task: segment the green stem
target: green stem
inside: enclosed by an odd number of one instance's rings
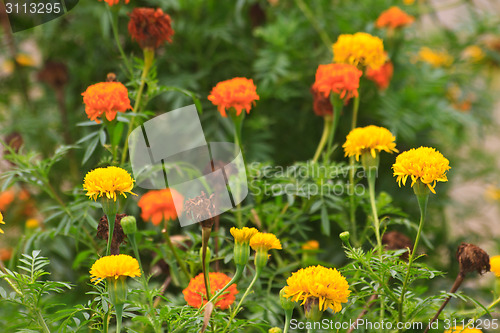
[[[353,112],[351,124],[351,130],[353,130],[357,125],[357,120],[360,100],[359,95],[354,98],[353,107]]]
[[[111,254],[110,251],[112,241],[113,237],[114,229],[116,214],[106,214],[106,216],[108,220],[108,238],[106,250],[106,256],[108,256]]]
[[[116,10],[112,10],[108,7],[110,6],[105,6],[107,10],[111,23],[112,30],[115,41],[118,49],[125,65],[128,71],[130,76],[134,75],[133,74],[133,71],[131,66],[121,46],[121,45],[118,34],[118,14]]]
[[[253,279],[248,287],[245,292],[237,306],[232,312],[227,324],[225,328],[222,333],[226,333],[229,328],[234,318],[238,312],[244,300],[247,296],[252,289],[253,291],[253,287],[255,283],[258,279],[259,277],[261,272],[261,268],[256,267],[256,271]]]
[[[39,325],[40,325],[44,333],[50,333],[50,331],[42,315],[40,310],[37,310],[36,312]]]
[[[421,216],[418,230],[414,245],[413,250],[410,255],[408,262],[408,268],[404,282],[402,287],[399,305],[399,311],[398,319],[399,317],[399,322],[403,322],[403,309],[405,297],[405,293],[408,285],[409,277],[411,273],[411,269],[414,259],[415,254],[417,250],[425,219],[428,199],[428,194],[417,195],[417,198],[420,210],[420,214]],[[418,181],[414,186],[419,186],[421,185]],[[402,332],[401,328],[398,332]]]
[[[290,324],[290,321],[292,317],[293,308],[291,311],[285,310],[285,323],[283,333],[288,333],[289,328]]]
[[[353,156],[349,160],[349,166],[350,170],[349,177],[349,183],[350,187],[349,189],[350,213],[351,231],[352,235],[353,243],[357,245],[357,229],[355,211],[356,213],[356,205],[354,195],[354,176],[355,170],[354,165],[355,161]],[[357,120],[359,108],[359,103],[360,99],[358,93],[358,96],[354,98],[353,107],[353,111],[351,125],[351,130],[357,127]]]
[[[373,220],[377,245],[377,251],[381,257],[382,255],[382,245],[380,231],[380,225],[375,199],[375,172],[367,171],[368,175],[368,178],[369,192],[371,208],[373,216]]]
[[[140,105],[144,88],[149,71],[153,65],[154,59],[154,50],[147,48],[143,50],[144,52],[144,65],[140,80],[140,84],[136,96],[133,109],[133,113],[137,113],[140,107]],[[127,157],[128,149],[128,139],[134,127],[135,123],[135,117],[132,117],[129,124],[127,134],[125,138],[125,142],[124,147],[122,154],[121,163],[123,165]]]
[[[329,135],[332,130],[333,122],[333,117],[331,116],[325,116],[324,119],[324,126],[323,133],[316,151],[312,161],[313,163],[318,161],[317,160],[319,159],[320,155],[323,150],[325,145],[326,145]]]
[[[188,280],[188,281],[192,279],[192,275],[189,272],[184,262],[179,256],[170,238],[167,224],[165,221],[164,230],[164,236],[168,246],[172,252],[179,266],[185,275]]]
[[[115,305],[116,321],[116,332],[119,333],[120,333],[122,324],[123,306],[123,304],[117,304],[119,305]]]
[[[343,105],[343,101],[338,94],[332,93],[330,95],[330,101],[333,107],[333,121],[331,130],[329,134],[327,148],[325,156],[325,159],[328,164],[330,157],[330,156],[332,152],[332,148],[335,135]]]
[[[203,227],[202,230],[202,269],[204,277],[204,281],[206,290],[206,299],[209,300],[211,299],[210,292],[209,269],[209,263],[206,262],[206,257],[209,239],[210,237],[212,227]]]
[[[201,311],[205,308],[208,303],[212,302],[216,303],[217,298],[221,296],[232,284],[237,283],[240,279],[242,275],[245,266],[241,265],[237,265],[235,274],[234,275],[232,279],[221,289],[206,303],[201,307],[200,311]]]

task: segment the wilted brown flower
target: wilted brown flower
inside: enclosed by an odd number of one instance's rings
[[[115,223],[113,235],[111,245],[110,247],[111,251],[111,255],[119,255],[119,247],[121,243],[123,243],[126,237],[124,233],[121,225],[121,221],[123,217],[128,216],[125,214],[117,214],[115,219]],[[101,239],[108,240],[108,220],[105,214],[100,219],[97,230],[97,237]]]
[[[310,91],[313,96],[313,109],[315,114],[319,116],[322,116],[333,115],[333,107],[331,103],[329,98],[324,96],[324,95],[312,86],[310,90]]]
[[[211,228],[214,222],[215,210],[215,194],[211,194],[208,198],[206,193],[202,191],[202,194],[186,201],[184,206],[187,214],[192,216],[193,219],[201,222],[203,228]]]
[[[171,26],[171,19],[169,15],[164,13],[161,9],[145,8],[135,8],[130,15],[130,20],[128,25],[128,29],[131,37],[137,41],[142,48],[158,48],[164,41],[172,42],[172,36],[174,35],[174,31]]]
[[[37,77],[38,80],[46,83],[54,89],[58,89],[63,87],[67,83],[68,79],[68,71],[67,67],[64,63],[58,62],[49,61],[45,63],[43,68],[38,72]]]
[[[466,243],[462,243],[458,248],[456,253],[456,257],[459,263],[460,267],[460,273],[466,274],[471,272],[476,271],[480,274],[490,271],[490,264],[489,255],[483,250],[477,246],[472,244]]]
[[[412,242],[409,237],[397,231],[391,231],[384,234],[382,238],[382,244],[384,244],[386,249],[391,250],[409,249],[411,251],[413,250],[413,246]],[[409,252],[404,252],[401,257],[407,261]]]

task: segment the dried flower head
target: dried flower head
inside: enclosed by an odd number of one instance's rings
[[[142,48],[150,48],[154,49],[159,47],[162,43],[167,42],[171,43],[174,32],[171,26],[171,19],[169,15],[165,13],[160,9],[146,8],[135,8],[130,15],[130,20],[128,25],[128,29],[131,37],[137,41]]]
[[[384,50],[383,41],[379,38],[363,32],[359,32],[354,34],[341,34],[332,46],[334,55],[333,62],[338,63],[347,63],[359,67],[364,67],[376,69],[382,66],[386,60],[386,56]]]
[[[120,0],[98,0],[101,1],[105,1],[110,7],[114,5],[118,5],[120,2]],[[131,1],[129,0],[124,0],[124,3],[127,4]]]
[[[141,275],[141,274],[138,262],[136,259],[128,255],[121,254],[119,255],[112,255],[103,257],[97,260],[92,266],[90,272],[91,278],[91,282],[98,284],[101,280],[109,278],[117,279],[121,277],[137,277]]]
[[[490,257],[490,271],[494,273],[496,277],[500,277],[500,255],[498,255],[496,256]]]
[[[100,117],[104,114],[107,120],[111,121],[115,119],[117,112],[124,112],[127,110],[132,109],[128,95],[128,90],[121,82],[101,82],[90,86],[82,94],[85,107],[85,111],[89,119],[98,123],[100,123],[99,117]]]
[[[375,24],[377,28],[381,28],[385,27],[393,29],[400,28],[407,26],[413,23],[415,19],[413,16],[409,15],[398,7],[394,6],[381,13],[377,20]]]
[[[135,195],[132,191],[134,181],[126,170],[113,166],[109,166],[105,168],[97,168],[87,173],[84,180],[83,188],[87,191],[86,195],[95,200],[99,197],[105,197],[114,201],[116,201],[118,195],[122,195],[126,198],[126,192]]]
[[[274,234],[270,233],[260,233],[260,232],[256,234],[250,239],[250,246],[256,251],[261,251],[259,250],[268,251],[272,249],[283,249],[279,240]]]
[[[187,288],[183,290],[184,297],[187,303],[192,307],[199,308],[207,303],[203,272],[195,277],[191,279]],[[217,272],[210,272],[209,275],[211,295],[214,295],[226,285],[231,279],[230,277],[223,273]],[[215,305],[217,307],[223,310],[228,309],[230,305],[234,303],[235,299],[235,296],[238,292],[236,284],[232,284],[219,298]]]
[[[141,208],[141,216],[144,221],[150,221],[155,225],[159,225],[162,221],[175,220],[177,217],[177,209],[182,210],[184,197],[174,189],[164,189],[160,190],[153,190],[148,192],[142,196],[137,205]]]
[[[476,271],[480,274],[490,271],[490,259],[488,254],[483,250],[477,246],[472,244],[466,243],[462,243],[458,248],[456,253],[456,257],[459,263],[460,267],[460,273],[466,274],[470,272]]]
[[[426,184],[432,193],[436,193],[434,189],[437,182],[446,182],[448,181],[446,173],[450,169],[449,162],[444,156],[433,148],[425,147],[421,147],[416,149],[411,149],[398,155],[395,162],[392,167],[395,176],[397,176],[397,181],[400,187],[402,182],[404,186],[408,177],[411,177],[412,182],[411,184],[412,188],[417,181],[421,181],[424,184]]]
[[[412,241],[405,235],[397,231],[385,232],[382,238],[382,244],[386,246],[384,247],[389,250],[395,250],[408,249],[412,252],[413,246]],[[409,252],[404,252],[401,257],[406,260],[409,256]]]
[[[345,278],[334,268],[327,268],[319,266],[311,266],[293,273],[287,280],[287,285],[284,290],[284,296],[291,299],[296,302],[301,301],[303,305],[309,298],[315,298],[319,300],[319,308],[322,312],[329,308],[336,312],[342,311],[342,303],[346,303],[350,294],[349,286]]]
[[[121,220],[128,215],[124,214],[117,214],[115,217],[115,222],[110,249],[112,255],[116,255],[119,254],[119,246],[124,242],[126,237],[123,231],[121,224]],[[97,237],[104,240],[108,240],[109,227],[108,220],[106,214],[100,218],[100,220],[97,229]]]
[[[331,92],[339,94],[340,98],[346,101],[353,97],[357,97],[358,95],[359,82],[362,72],[353,65],[347,64],[333,63],[335,64],[319,65],[316,74],[315,82],[313,85],[313,89],[323,94],[325,98],[329,97]]]
[[[316,89],[313,83],[313,85],[310,90],[310,91],[313,96],[313,109],[315,114],[319,116],[329,116],[333,115],[333,107],[331,102],[329,98],[324,96],[321,92]]]
[[[392,62],[388,60],[378,69],[374,69],[368,68],[366,72],[366,78],[374,82],[380,90],[386,89],[389,85],[393,75],[394,69]]]
[[[67,66],[63,63],[59,62],[47,61],[44,66],[37,74],[37,79],[48,84],[54,89],[58,89],[63,87],[67,83],[68,79],[68,71]]]
[[[237,116],[241,114],[242,110],[245,110],[247,114],[250,112],[252,105],[255,105],[255,101],[259,99],[253,80],[241,77],[237,77],[232,79],[220,82],[213,88],[207,99],[217,106],[219,111],[223,117],[227,117],[226,111],[234,107]]]
[[[398,152],[395,142],[395,138],[390,131],[385,128],[372,125],[361,128],[355,128],[347,135],[346,140],[342,147],[344,148],[345,156],[348,157],[354,156],[358,162],[360,156],[365,153],[370,153],[373,158],[381,151],[385,151],[389,153]]]
[[[417,60],[422,61],[428,63],[434,67],[446,67],[450,66],[453,62],[453,57],[450,56],[447,51],[443,50],[441,51],[433,50],[427,47],[422,47],[419,52],[417,56]]]
[[[206,193],[202,191],[201,195],[187,200],[184,205],[186,214],[191,216],[193,220],[197,221],[201,221],[203,227],[211,227],[214,222],[213,218],[216,214],[215,199],[215,193],[212,193],[208,198]]]

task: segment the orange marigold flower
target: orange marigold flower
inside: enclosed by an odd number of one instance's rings
[[[162,190],[152,190],[143,195],[139,201],[138,204],[142,211],[141,216],[144,221],[150,220],[154,225],[159,225],[163,219],[166,220],[173,220],[178,217],[176,207],[181,212],[183,204],[184,197],[174,189],[164,189]]]
[[[189,306],[198,308],[207,303],[206,294],[206,289],[205,289],[203,273],[199,273],[196,277],[192,278],[187,288],[183,290],[184,297]],[[209,272],[211,295],[214,295],[226,285],[231,279],[230,277],[223,273],[217,272]],[[228,309],[230,305],[234,303],[235,299],[235,296],[238,292],[236,284],[232,284],[223,294],[215,304],[215,306],[223,310]]]
[[[174,32],[171,26],[171,19],[169,15],[165,13],[159,8],[155,9],[151,8],[135,8],[130,15],[130,20],[128,25],[128,29],[131,37],[137,41],[142,48],[158,48],[162,43],[167,42],[171,43]]]
[[[128,90],[121,82],[101,82],[96,84],[89,86],[84,93],[82,93],[85,110],[89,119],[98,123],[101,123],[97,118],[105,114],[107,120],[111,121],[115,119],[117,112],[124,112],[129,109],[132,109],[128,95]]]
[[[393,29],[403,27],[409,25],[413,23],[415,19],[413,16],[409,15],[398,7],[394,6],[381,13],[381,14],[376,21],[376,27],[380,28],[387,27]]]
[[[346,101],[352,97],[358,97],[359,80],[362,75],[362,71],[358,69],[354,66],[349,64],[344,64],[332,63],[334,64],[320,65],[319,66],[316,73],[316,79],[313,88],[323,94],[327,99],[332,91],[333,92],[340,95],[340,98],[345,99]]]
[[[13,250],[12,248],[0,248],[0,261],[5,261],[3,262],[10,260],[12,256]]]
[[[213,104],[217,106],[219,111],[223,117],[227,117],[226,110],[233,108],[236,110],[236,115],[240,115],[244,108],[247,114],[251,111],[252,104],[255,105],[255,101],[259,99],[253,80],[241,77],[237,77],[232,79],[220,82],[213,88],[208,98]]]
[[[388,87],[393,75],[394,67],[391,61],[389,59],[385,64],[378,69],[374,69],[368,68],[366,73],[366,77],[370,80],[376,83],[377,87],[382,91]]]
[[[101,1],[105,1],[110,7],[114,5],[116,5],[120,3],[120,0],[98,0]],[[131,1],[129,0],[125,0],[124,3],[127,4]]]
[[[11,188],[1,193],[0,194],[0,209],[1,211],[5,211],[7,208],[13,201],[15,197],[15,192],[13,188]]]
[[[333,114],[333,107],[328,97],[326,97],[313,86],[315,85],[313,85],[310,90],[312,95],[313,95],[313,109],[315,114],[319,116],[329,116]]]
[[[319,242],[315,240],[309,240],[301,246],[302,250],[310,251],[313,250],[318,250],[319,248]]]

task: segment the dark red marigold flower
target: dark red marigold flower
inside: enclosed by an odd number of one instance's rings
[[[136,40],[142,48],[158,48],[164,41],[172,42],[172,36],[174,35],[174,31],[171,26],[171,19],[169,15],[164,13],[161,9],[145,8],[135,8],[130,15],[130,20],[128,25],[128,29],[132,39]]]

